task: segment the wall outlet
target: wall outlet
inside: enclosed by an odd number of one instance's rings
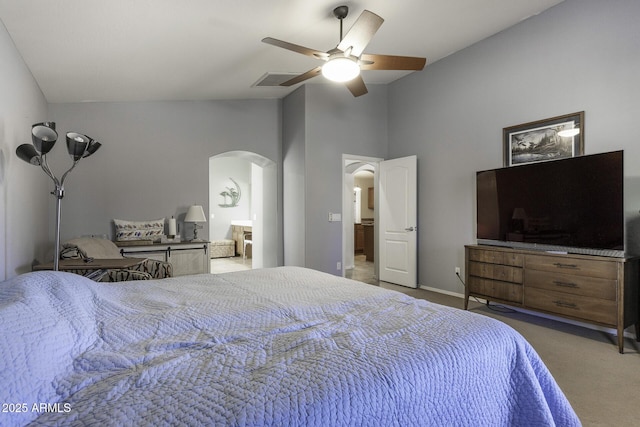
[[[339,270],[340,272],[342,267],[341,262],[337,262],[336,270],[337,268],[338,272]]]
[[[459,276],[461,275],[461,271],[460,267],[455,267],[455,273],[458,277]]]

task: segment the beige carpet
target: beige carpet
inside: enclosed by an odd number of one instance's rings
[[[547,366],[572,405],[584,426],[640,426],[640,343],[628,337],[625,341],[625,354],[618,353],[616,337],[607,333],[523,313],[503,313],[489,309],[484,304],[470,302],[470,311],[498,319],[508,324],[519,332],[532,344]],[[462,309],[463,299],[419,289],[410,289],[381,282],[381,286],[441,304]]]

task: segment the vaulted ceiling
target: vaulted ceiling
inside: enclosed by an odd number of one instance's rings
[[[254,87],[255,83],[267,73],[302,73],[320,64],[315,59],[262,43],[261,39],[268,36],[323,51],[334,48],[339,40],[339,21],[331,14],[334,7],[344,4],[351,9],[344,23],[345,33],[365,8],[379,15],[386,20],[364,52],[371,53],[427,57],[427,65],[503,30],[562,1],[558,0],[360,0],[356,1],[322,0],[0,0],[0,18],[49,102],[192,100],[281,98],[297,87]],[[385,71],[363,71],[366,84],[388,83],[404,76],[409,72]],[[321,77],[316,77],[310,83],[327,82]]]

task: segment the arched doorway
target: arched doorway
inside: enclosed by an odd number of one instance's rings
[[[354,204],[358,195],[353,191],[357,188],[356,177],[359,172],[365,171],[373,176],[374,200],[373,205],[377,205],[377,178],[378,164],[382,159],[356,155],[343,154],[342,164],[343,176],[343,206],[342,210],[343,216],[343,257],[343,276],[356,278],[353,274],[356,267],[355,246],[355,237],[354,226],[357,230],[356,223],[361,223],[360,219],[357,219]],[[358,270],[363,267],[363,271],[358,271],[358,280],[373,283],[377,281],[378,271],[377,256],[373,262],[359,263]],[[374,230],[377,222],[377,211],[373,207],[373,219],[370,230]],[[377,246],[377,233],[373,231],[373,251]]]
[[[251,225],[253,238],[251,261],[251,268],[274,267],[278,265],[277,206],[277,170],[275,162],[256,153],[243,151],[231,151],[209,157],[209,216],[210,220],[209,239],[213,241],[232,238],[232,222]]]

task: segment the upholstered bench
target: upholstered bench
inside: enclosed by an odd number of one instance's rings
[[[234,257],[235,255],[235,240],[225,239],[223,240],[215,240],[210,242],[210,250],[211,258]]]

